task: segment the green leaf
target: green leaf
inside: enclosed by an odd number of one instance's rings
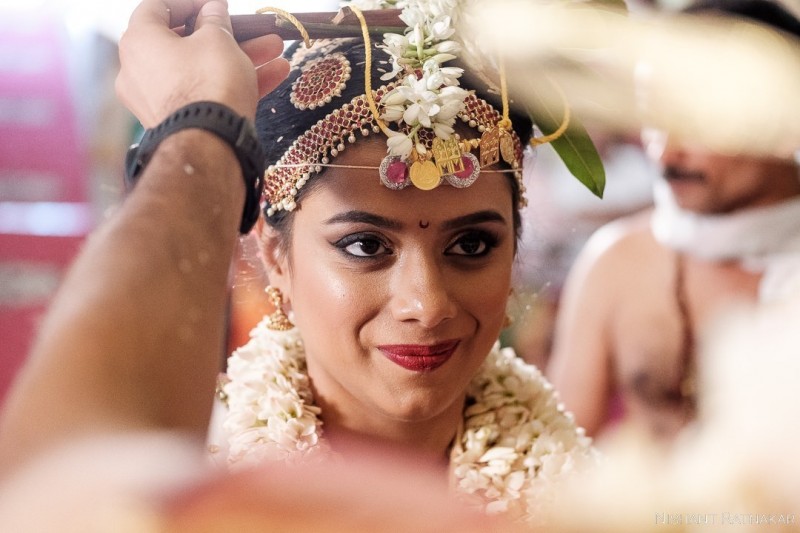
[[[570,119],[569,128],[559,137],[550,143],[569,171],[596,196],[602,199],[606,181],[605,172],[602,161],[594,144],[584,127],[573,115]],[[554,110],[552,104],[548,104],[535,89],[530,88],[526,96],[533,105],[529,112],[534,122],[545,135],[551,134],[557,130],[563,119],[564,109]]]
[[[593,193],[600,198],[603,197],[606,181],[604,166],[595,145],[582,125],[578,123],[576,119],[572,118],[568,130],[556,140],[552,141],[551,145],[571,173]]]

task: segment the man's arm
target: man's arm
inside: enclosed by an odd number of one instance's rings
[[[90,237],[53,303],[26,366],[10,396],[0,434],[0,446],[3,462],[20,458],[51,442],[85,432],[133,427],[179,427],[201,431],[209,412],[223,335],[223,318],[229,261],[235,246],[239,214],[244,196],[238,163],[229,147],[208,133],[191,130],[169,137],[155,154],[136,190],[111,220]]]
[[[201,437],[207,425],[224,331],[227,277],[244,203],[244,181],[234,151],[214,134],[189,128],[166,138],[159,146],[136,187],[114,216],[90,237],[70,271],[52,305],[27,363],[10,395],[0,425],[0,471],[4,471],[69,438],[108,431],[165,428],[186,429]],[[231,37],[225,4],[206,0],[144,0],[134,14],[120,48],[122,70],[118,79],[119,96],[146,126],[152,127],[181,105],[200,100],[219,101],[252,120],[258,97],[286,76],[287,65],[279,59],[258,70],[255,65],[282,52],[282,42],[271,38],[249,43],[245,54]],[[194,35],[182,39],[168,28],[201,9]]]
[[[608,257],[610,243],[614,238],[612,228],[606,227],[595,233],[581,252],[569,273],[561,299],[555,329],[553,350],[547,371],[566,408],[574,414],[578,425],[584,427],[589,435],[595,436],[607,420],[607,416],[611,376],[612,339],[609,326],[614,308],[614,273]]]

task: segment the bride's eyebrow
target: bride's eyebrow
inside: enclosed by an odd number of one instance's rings
[[[446,230],[450,230],[465,226],[489,222],[498,222],[504,225],[508,225],[507,219],[498,212],[493,210],[483,210],[477,212],[447,220],[442,223],[442,229]]]
[[[401,222],[378,215],[364,211],[356,210],[350,210],[335,215],[329,219],[325,220],[325,224],[330,225],[344,223],[363,223],[386,229],[399,230],[403,228],[403,224]]]

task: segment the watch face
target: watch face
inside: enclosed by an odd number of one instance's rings
[[[125,161],[125,167],[124,180],[126,188],[126,191],[130,191],[135,184],[144,166],[139,156],[139,143],[130,146],[126,152]]]
[[[260,147],[254,123],[250,120],[246,118],[241,118],[241,125],[236,145],[241,146],[246,143],[250,143],[252,152],[256,152],[258,147]],[[248,154],[249,155],[256,156],[256,153]]]

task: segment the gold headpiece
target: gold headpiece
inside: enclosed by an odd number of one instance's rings
[[[456,14],[454,10],[462,0],[400,0],[403,10],[400,18],[408,25],[403,34],[386,32],[381,48],[389,54],[391,69],[380,78],[385,84],[372,90],[372,49],[368,25],[362,12],[351,1],[339,15],[352,13],[359,21],[364,42],[364,93],[351,98],[319,120],[300,136],[266,172],[264,197],[268,203],[267,216],[295,209],[297,193],[315,173],[327,166],[336,166],[330,161],[360,136],[383,132],[387,137],[388,154],[377,168],[382,184],[392,189],[400,189],[413,185],[426,191],[446,182],[455,187],[468,187],[478,178],[482,167],[494,165],[502,158],[509,166],[519,184],[523,204],[522,166],[523,146],[510,121],[504,71],[500,67],[500,80],[503,109],[500,113],[491,104],[459,86],[462,69],[443,65],[456,58],[461,46],[452,39]],[[339,50],[341,41],[316,42],[312,49],[298,50],[292,60],[293,66],[301,65],[301,74],[292,81],[290,99],[297,110],[310,111],[324,107],[341,96],[353,72],[348,56]],[[452,126],[457,118],[478,132],[478,138],[461,139]]]

